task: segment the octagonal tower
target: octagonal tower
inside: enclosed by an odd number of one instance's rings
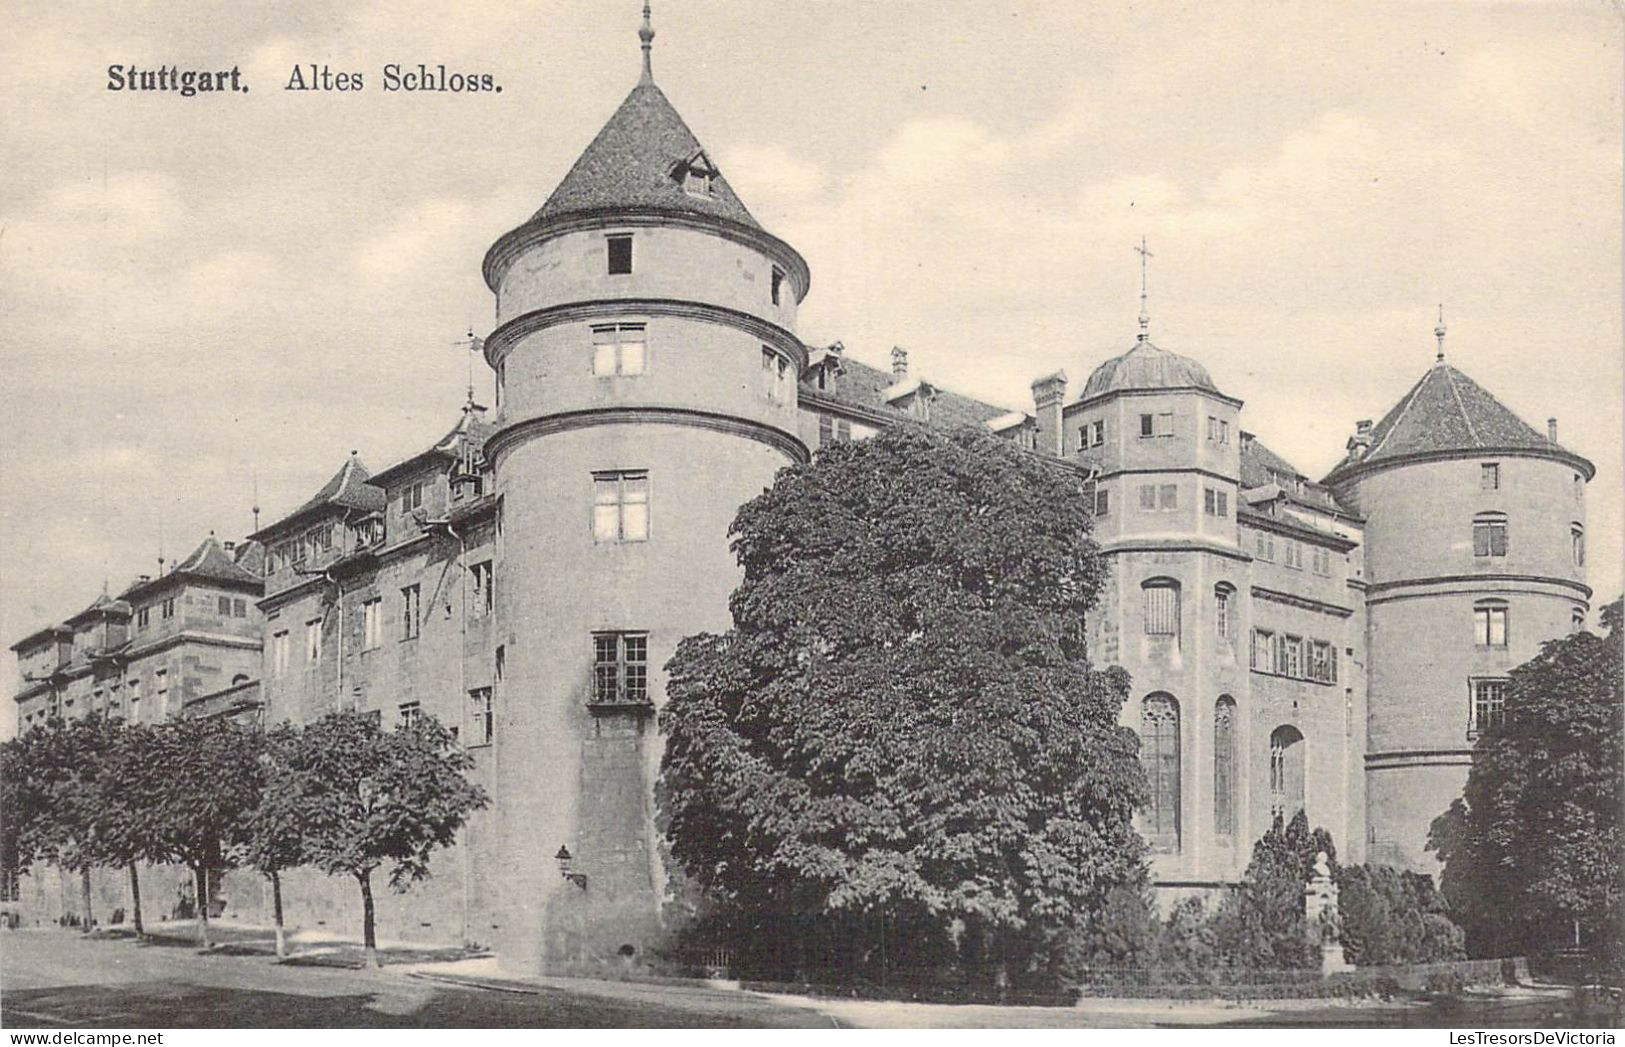
[[[644,7],[642,77],[535,216],[494,243],[484,262],[485,280],[496,296],[497,324],[484,349],[498,379],[498,429],[488,444],[502,501],[497,567],[496,804],[501,834],[498,877],[507,893],[495,935],[504,966],[531,971],[635,962],[660,938],[664,877],[653,819],[653,786],[660,756],[654,716],[664,696],[664,667],[683,635],[729,628],[728,597],[740,578],[726,535],[737,508],[769,486],[778,469],[808,458],[797,432],[796,383],[806,352],[794,333],[796,309],[809,287],[808,267],[796,251],[761,228],[656,84],[649,63],[653,37]]]
[[[1462,793],[1478,731],[1501,715],[1511,669],[1536,655],[1542,643],[1582,626],[1591,598],[1584,570],[1584,488],[1595,472],[1591,462],[1558,444],[1555,418],[1541,435],[1444,358],[1444,325],[1440,319],[1437,362],[1378,424],[1359,422],[1345,459],[1324,480],[1366,517],[1367,624],[1370,662],[1366,754],[1367,840],[1370,859],[1432,874],[1438,865],[1426,849],[1430,824]]]

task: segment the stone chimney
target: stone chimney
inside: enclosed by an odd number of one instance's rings
[[[1558,441],[1557,419],[1554,417],[1549,417],[1547,421],[1547,430],[1549,442],[1555,445]]]
[[[228,540],[223,542],[223,549],[226,554],[233,554],[237,544],[233,541]]]
[[[891,351],[891,363],[894,382],[901,382],[909,378],[908,351],[900,346],[894,346]]]
[[[1036,421],[1036,450],[1059,458],[1064,452],[1064,437],[1062,431],[1062,408],[1068,381],[1064,371],[1058,371],[1049,375],[1038,378],[1032,384]]]
[[[1357,421],[1355,434],[1347,441],[1346,449],[1356,458],[1363,458],[1370,448],[1372,440],[1373,422],[1367,419]]]

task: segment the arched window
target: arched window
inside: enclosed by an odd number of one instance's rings
[[[1177,641],[1180,635],[1180,588],[1178,582],[1169,578],[1153,578],[1142,583],[1144,602],[1144,631],[1146,635],[1156,637],[1169,637]]]
[[[1235,588],[1228,583],[1221,582],[1214,587],[1214,615],[1216,636],[1221,640],[1228,640],[1234,637],[1236,604],[1235,597]]]
[[[1476,515],[1473,522],[1473,541],[1475,557],[1503,557],[1507,555],[1508,540],[1507,533],[1507,517],[1503,513],[1489,512]]]
[[[1214,832],[1220,837],[1231,837],[1235,831],[1235,793],[1236,785],[1235,732],[1236,702],[1226,694],[1218,699],[1214,708]]]
[[[1154,850],[1177,851],[1180,845],[1180,802],[1181,780],[1180,753],[1180,719],[1178,703],[1171,695],[1159,693],[1147,696],[1142,703],[1141,742],[1141,759],[1148,779],[1149,796],[1144,818],[1146,833]]]
[[[1571,544],[1573,565],[1577,567],[1585,567],[1585,536],[1583,527],[1579,522],[1571,523]]]
[[[1270,789],[1272,818],[1280,818],[1283,823],[1289,822],[1297,812],[1304,809],[1304,771],[1305,743],[1301,731],[1290,725],[1280,725],[1270,735]]]

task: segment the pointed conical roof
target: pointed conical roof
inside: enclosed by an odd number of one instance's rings
[[[611,210],[651,210],[704,215],[730,220],[760,231],[760,226],[710,160],[696,138],[659,87],[647,78],[635,87],[589,145],[532,220],[537,221],[579,213],[593,213]],[[693,192],[688,187],[688,172],[691,167],[709,172],[710,192]]]
[[[1571,460],[1591,476],[1592,465],[1535,430],[1467,375],[1440,359],[1372,429],[1369,447],[1362,456],[1355,450],[1325,478],[1329,483],[1365,466],[1417,457],[1458,452],[1540,452]]]

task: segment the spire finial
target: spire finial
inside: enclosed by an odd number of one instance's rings
[[[1446,328],[1444,320],[1442,302],[1439,306],[1439,316],[1438,323],[1434,331],[1438,344],[1436,362],[1443,362],[1444,358],[1444,342],[1446,334]]]
[[[653,83],[652,68],[652,44],[655,34],[651,24],[651,11],[649,1],[645,0],[642,12],[642,23],[638,34],[641,42],[642,56],[642,83]]]
[[[1147,263],[1149,258],[1153,256],[1147,247],[1146,237],[1142,236],[1141,244],[1133,249],[1141,256],[1141,291],[1140,296],[1141,308],[1138,320],[1140,328],[1138,341],[1147,342],[1150,318],[1147,303]]]

